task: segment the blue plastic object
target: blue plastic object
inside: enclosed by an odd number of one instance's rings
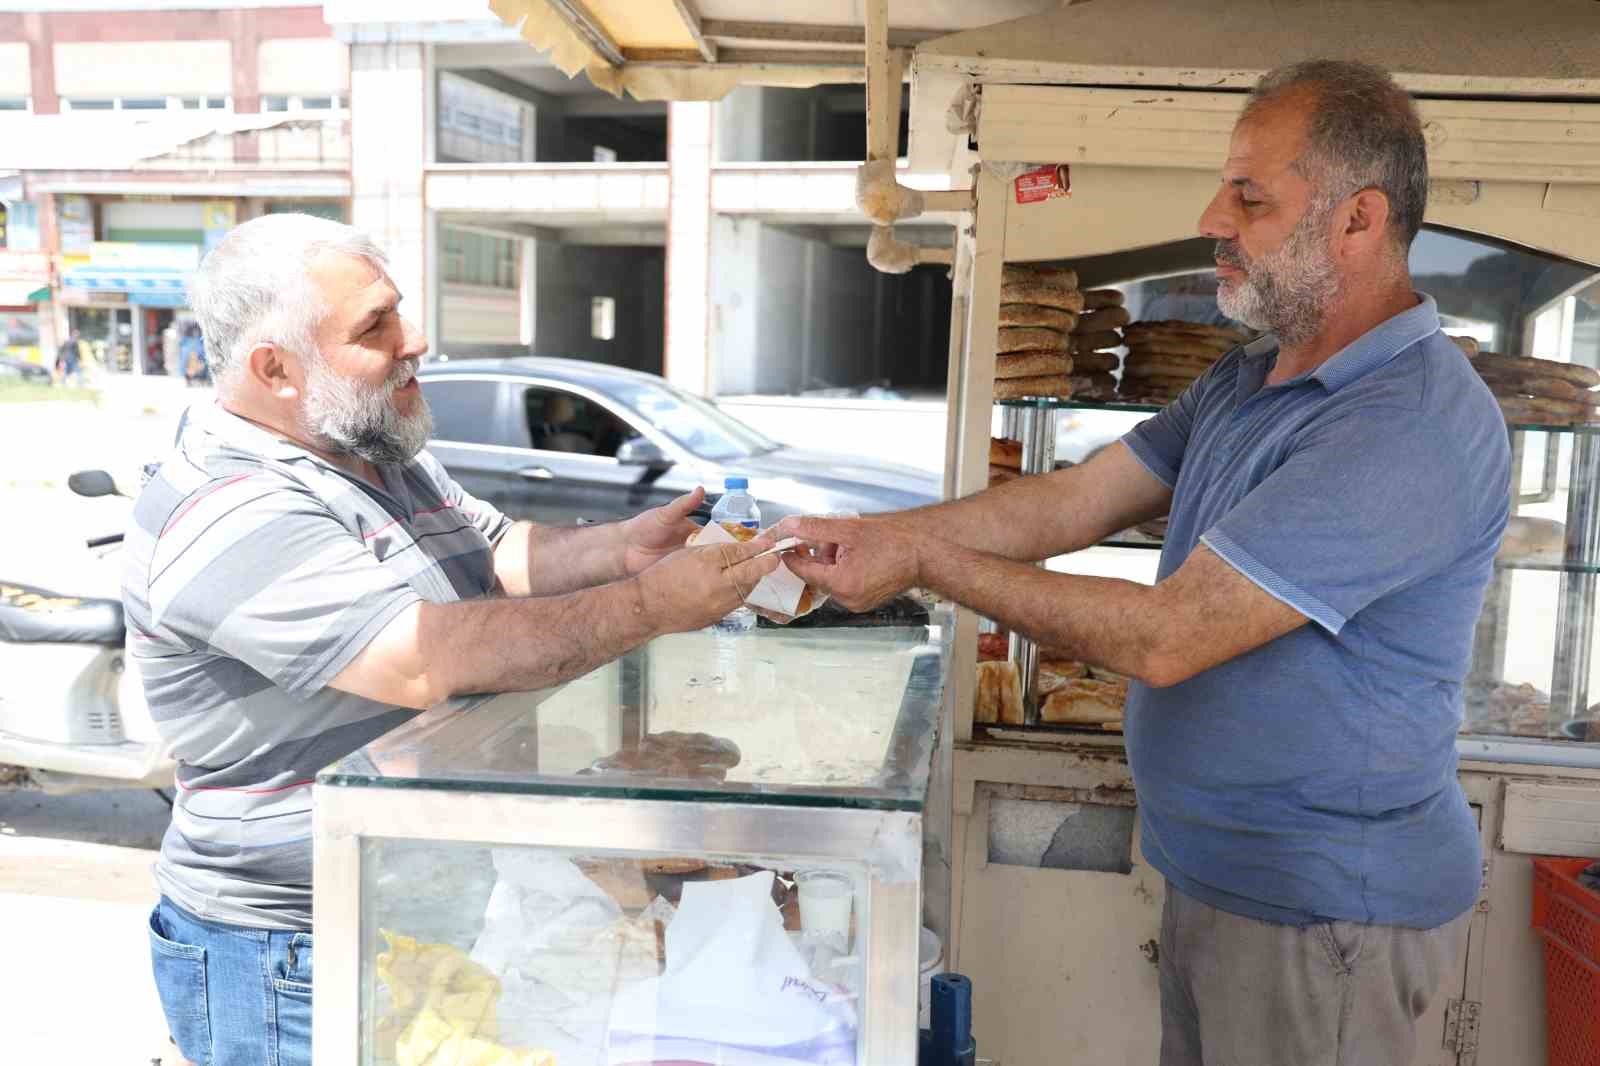
[[[919,1044],[919,1066],[974,1066],[976,1059],[976,1045],[971,1032],[972,1004],[972,982],[961,974],[941,974],[932,977],[930,995],[931,1030],[923,1031],[923,1037]]]

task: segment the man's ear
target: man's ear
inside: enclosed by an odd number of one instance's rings
[[[1340,211],[1341,227],[1339,233],[1342,242],[1350,251],[1368,254],[1377,249],[1387,241],[1390,217],[1390,205],[1387,195],[1380,190],[1369,187],[1360,190],[1346,200]]]
[[[299,396],[300,387],[288,364],[286,353],[273,343],[260,343],[253,347],[246,356],[246,375],[264,392],[280,400],[292,400]]]

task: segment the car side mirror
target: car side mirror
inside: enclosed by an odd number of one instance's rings
[[[672,462],[658,445],[641,436],[634,436],[622,442],[617,450],[615,458],[619,464],[644,466],[651,468],[664,468],[672,466]]]
[[[75,494],[86,497],[93,497],[122,495],[111,475],[102,470],[84,470],[69,475],[68,486]]]

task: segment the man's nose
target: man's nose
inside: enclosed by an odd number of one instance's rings
[[[1226,194],[1228,190],[1224,187],[1219,189],[1199,218],[1197,229],[1201,236],[1215,240],[1232,240],[1237,237],[1238,231],[1226,202]]]
[[[402,318],[402,326],[403,332],[401,349],[399,354],[403,358],[413,359],[420,358],[428,352],[429,346],[426,335],[421,331],[408,319]]]

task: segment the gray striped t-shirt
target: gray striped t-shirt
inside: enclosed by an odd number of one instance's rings
[[[495,588],[492,546],[511,524],[499,511],[467,495],[426,451],[405,465],[380,467],[382,485],[373,485],[213,404],[195,408],[174,450],[140,494],[127,536],[124,593],[131,656],[139,668],[155,725],[177,760],[177,799],[155,871],[161,891],[196,916],[253,927],[309,930],[311,919],[311,784],[315,773],[418,713],[335,690],[327,684],[398,614],[416,601],[447,602],[490,595]]]

